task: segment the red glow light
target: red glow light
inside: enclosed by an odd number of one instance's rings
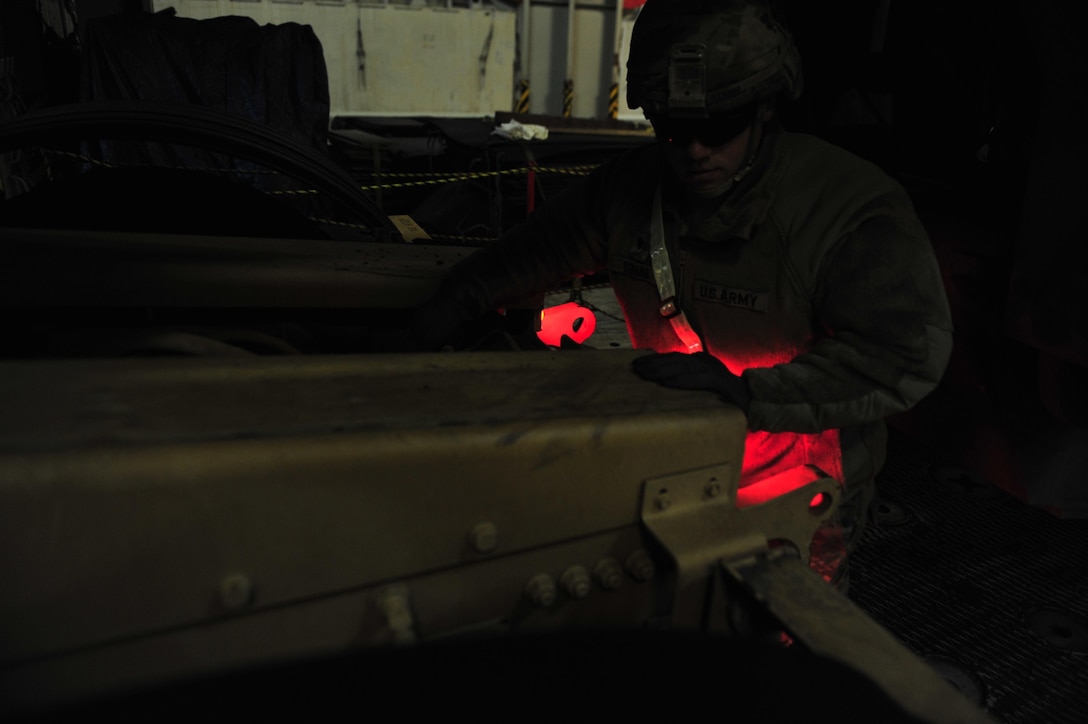
[[[591,310],[573,301],[541,310],[541,329],[537,334],[539,339],[548,346],[559,347],[564,336],[568,337],[577,344],[582,344],[594,333],[596,325],[596,318]]]
[[[821,492],[815,495],[809,503],[809,509],[812,514],[817,515],[821,514],[829,508],[832,502],[831,496],[825,493]]]
[[[821,476],[810,466],[799,466],[778,474],[774,475],[742,488],[737,491],[737,508],[743,508],[764,503],[798,489],[812,482]],[[822,498],[822,493],[813,498],[813,503],[818,498]]]
[[[813,433],[804,433],[785,431],[750,430],[746,433],[737,505],[741,508],[766,502],[775,497],[786,494],[814,480],[813,470],[842,483],[843,475],[839,430],[833,428]],[[789,362],[802,352],[804,348],[781,345],[765,345],[763,349],[747,349],[710,350],[733,374],[741,375],[746,369],[771,367]],[[654,349],[659,352],[689,352],[678,340],[671,349]]]

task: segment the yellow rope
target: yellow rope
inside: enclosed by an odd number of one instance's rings
[[[75,159],[84,162],[108,168],[114,168],[113,164],[70,152],[53,149],[42,149],[43,152]]]
[[[495,171],[439,174],[435,173],[382,173],[372,174],[376,177],[403,178],[425,178],[421,181],[398,182],[383,184],[373,184],[362,186],[362,190],[389,189],[433,185],[502,176],[527,174],[531,169],[527,167]],[[547,174],[586,175],[596,167],[595,165],[580,166],[564,168],[552,167],[536,167],[535,172]]]
[[[587,175],[597,166],[593,164],[568,167],[523,167],[492,171],[478,172],[375,173],[370,175],[376,178],[419,178],[424,180],[364,185],[359,188],[365,191],[370,190],[403,188],[433,185],[504,176],[527,174],[531,169],[540,174],[574,175],[579,176]],[[79,154],[53,149],[47,149],[50,153],[109,168],[117,167],[115,165]],[[210,169],[201,169],[221,173],[270,174],[275,175],[279,172],[268,170]],[[312,189],[301,189],[297,190],[287,190],[269,191],[270,194],[295,195],[313,194],[318,192]],[[169,167],[181,169],[191,169],[191,167]]]
[[[437,240],[461,241],[470,242],[485,242],[490,243],[496,241],[497,237],[467,236],[430,233],[430,239]],[[310,216],[310,220],[323,225],[330,225],[366,231],[373,231],[371,227],[349,222],[343,222],[335,220]],[[425,244],[427,239],[421,239],[417,241]]]
[[[225,174],[236,174],[240,173],[258,175],[282,175],[279,171],[268,169],[243,170],[236,168],[199,168],[188,166],[181,166],[161,165],[156,167],[180,170],[197,170],[208,171]],[[42,149],[44,152],[107,168],[117,168],[119,165],[88,157],[84,155],[57,149]],[[129,166],[136,166],[141,164],[122,164]]]

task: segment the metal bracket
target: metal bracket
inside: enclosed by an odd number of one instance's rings
[[[782,549],[768,553],[758,553],[744,560],[722,561],[721,570],[724,576],[748,592],[757,604],[778,621],[793,640],[814,653],[836,660],[866,675],[909,712],[928,722],[992,723],[992,719],[969,701],[949,683],[846,597],[829,585],[800,559]]]
[[[787,472],[797,483],[792,490],[760,504],[737,508],[735,480],[727,463],[646,481],[643,488],[642,519],[648,530],[667,551],[676,565],[676,581],[671,626],[703,631],[723,629],[732,633],[730,612],[737,602],[767,615],[798,644],[866,674],[906,709],[926,721],[982,724],[993,721],[939,675],[808,566],[808,545],[816,531],[837,512],[839,484],[813,468]],[[771,548],[771,541],[782,541],[789,544]]]
[[[706,117],[707,73],[706,46],[701,44],[675,44],[670,52],[668,108],[670,115],[693,117]]]
[[[837,511],[839,485],[835,480],[823,476],[813,468],[806,472],[811,481],[762,504],[738,509],[734,474],[727,463],[717,465],[645,481],[643,488],[642,522],[673,559],[677,577],[672,613],[672,626],[706,631],[724,623],[725,607],[716,601],[719,563],[744,560],[769,550],[771,541],[784,541],[796,548],[807,562],[809,544],[817,529]],[[826,504],[814,510],[809,504],[818,496],[825,496]]]

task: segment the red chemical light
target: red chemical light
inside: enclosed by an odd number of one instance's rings
[[[596,325],[596,318],[592,311],[576,302],[571,301],[557,306],[546,308],[541,312],[541,329],[537,334],[539,339],[546,345],[560,348],[563,336],[569,337],[576,344],[582,344],[594,333]]]

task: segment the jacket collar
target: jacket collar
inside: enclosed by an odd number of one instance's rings
[[[717,209],[703,220],[697,227],[688,229],[686,235],[711,243],[732,242],[742,242],[752,238],[756,229],[766,218],[785,169],[787,148],[785,134],[780,122],[773,120],[764,127],[764,137],[752,170],[723,199]],[[665,203],[668,211],[679,216],[684,216],[684,204],[678,197],[674,185],[665,184]]]

